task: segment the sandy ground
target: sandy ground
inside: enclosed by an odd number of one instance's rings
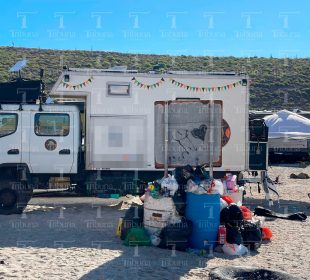
[[[310,220],[304,222],[280,220],[267,220],[266,225],[272,229],[274,236],[271,243],[261,245],[258,252],[242,257],[228,257],[221,253],[214,253],[208,257],[202,258],[192,254],[160,249],[153,247],[145,247],[135,248],[123,246],[121,242],[115,235],[118,218],[124,215],[124,211],[107,205],[118,201],[113,200],[86,198],[33,198],[24,215],[0,216],[0,279],[150,279],[207,279],[209,270],[214,267],[228,265],[250,265],[281,270],[309,280],[310,270],[309,256],[310,252]],[[276,210],[283,212],[288,211],[304,211],[309,215],[310,211],[309,206],[310,180],[303,180],[289,179],[289,174],[293,172],[304,172],[310,174],[310,167],[304,168],[272,167],[269,172],[272,178],[280,175],[279,191],[281,195],[280,206],[275,206]],[[263,193],[259,194],[256,185],[252,185],[252,195],[248,186],[245,204],[254,209],[255,205],[264,205]]]

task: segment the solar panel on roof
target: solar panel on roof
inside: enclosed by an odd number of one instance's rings
[[[26,66],[27,62],[27,60],[21,60],[17,62],[16,63],[16,64],[10,68],[9,72],[17,72],[19,71]]]

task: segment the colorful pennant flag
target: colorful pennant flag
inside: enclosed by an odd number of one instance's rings
[[[74,85],[70,83],[63,81],[62,82],[63,87],[71,89],[72,88],[74,89],[72,90],[80,89],[87,86],[87,85],[93,81],[94,77],[92,76],[83,82],[79,84],[74,84]]]
[[[149,84],[143,83],[139,81],[134,77],[133,76],[132,81],[133,81],[135,85],[139,86],[141,88],[147,89],[147,90],[158,87],[165,81],[164,78],[162,78],[155,83],[151,84]]]
[[[174,79],[170,78],[170,82],[174,85],[175,85],[181,88],[184,88],[190,91],[199,92],[206,92],[225,91],[229,89],[231,89],[242,84],[242,81],[234,82],[234,83],[222,86],[214,87],[197,87],[189,85],[179,82]]]

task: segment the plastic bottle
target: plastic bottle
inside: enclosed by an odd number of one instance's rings
[[[226,229],[225,225],[220,225],[218,231],[218,242],[220,245],[224,245],[226,242]]]

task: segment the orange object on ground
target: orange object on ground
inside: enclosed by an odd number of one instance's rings
[[[267,227],[263,227],[261,228],[262,234],[262,240],[270,240],[272,237],[272,231]]]
[[[221,196],[221,198],[227,202],[227,204],[235,203],[234,202],[234,201],[231,197],[227,196],[223,195],[225,196]]]
[[[240,206],[240,210],[241,209],[245,220],[252,220],[252,213],[249,208],[248,208],[245,206]]]

